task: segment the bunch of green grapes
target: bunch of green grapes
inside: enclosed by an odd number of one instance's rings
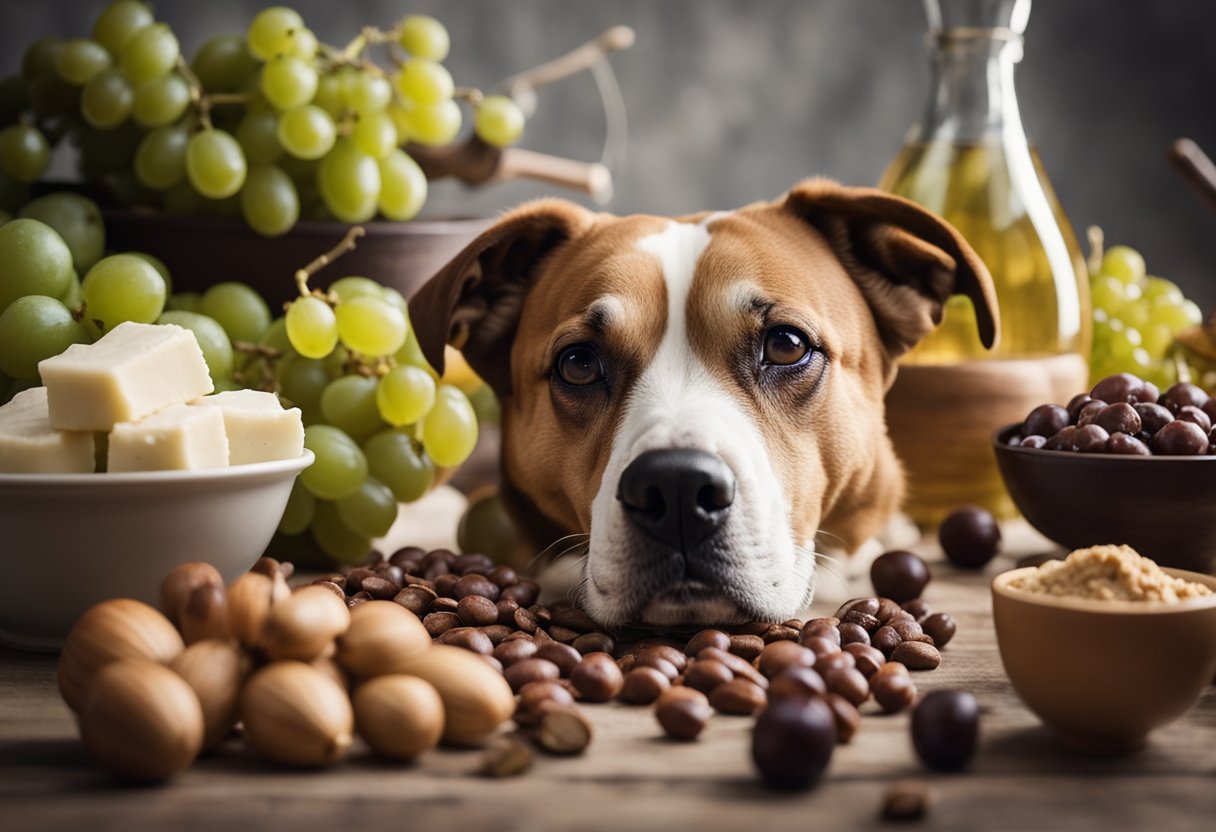
[[[1121,372],[1129,372],[1151,381],[1164,391],[1179,380],[1174,347],[1175,336],[1184,329],[1202,323],[1202,312],[1194,302],[1185,298],[1178,286],[1165,278],[1148,275],[1144,258],[1135,250],[1126,246],[1114,246],[1103,254],[1100,267],[1091,279],[1091,294],[1094,312],[1093,348],[1091,358],[1091,382]]]
[[[355,562],[368,552],[371,539],[385,534],[396,518],[398,502],[413,502],[431,489],[438,469],[459,466],[471,453],[478,439],[478,416],[466,391],[481,385],[479,379],[461,389],[450,375],[441,380],[422,355],[408,319],[404,300],[399,293],[364,277],[351,276],[338,279],[325,294],[305,294],[291,303],[284,318],[274,322],[262,342],[284,355],[274,368],[276,385],[284,398],[304,411],[306,445],[318,459],[296,482],[279,530],[288,536],[309,531],[323,551],[338,562]]]
[[[244,36],[213,37],[187,64],[171,27],[157,20],[142,0],[115,0],[96,18],[90,38],[38,40],[24,55],[21,77],[0,81],[0,180],[0,209],[7,207],[5,193],[40,178],[50,163],[53,138],[71,133],[79,146],[82,169],[87,179],[105,184],[120,201],[186,214],[240,215],[258,233],[271,237],[288,232],[301,216],[360,223],[378,216],[405,221],[417,215],[427,198],[427,176],[402,147],[411,144],[442,147],[457,139],[464,119],[458,98],[474,106],[474,131],[483,141],[499,147],[515,143],[524,128],[524,114],[510,98],[457,88],[444,64],[451,40],[442,23],[427,16],[408,16],[386,31],[369,27],[342,49],[321,43],[296,11],[277,5],[256,14]],[[389,49],[392,62],[387,70],[370,60],[370,47]]]

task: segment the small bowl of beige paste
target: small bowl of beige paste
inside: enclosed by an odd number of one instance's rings
[[[1152,730],[1174,720],[1190,709],[1216,674],[1216,577],[1159,566],[1130,547],[1112,545],[1076,550],[1065,559],[1003,573],[992,582],[994,624],[1004,668],[1022,701],[1070,748],[1093,754],[1119,754],[1144,747]]]

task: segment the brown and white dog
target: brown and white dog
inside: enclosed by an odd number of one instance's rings
[[[792,618],[809,604],[815,586],[815,535],[825,531],[851,550],[875,534],[900,503],[904,479],[886,431],[883,396],[895,377],[897,358],[933,329],[950,294],[961,293],[973,300],[982,343],[990,347],[999,335],[995,296],[987,270],[955,229],[912,202],[872,189],[808,179],[777,202],[676,219],[598,214],[561,200],[534,201],[507,214],[446,266],[409,303],[423,354],[441,370],[445,343],[455,344],[498,395],[502,404],[504,499],[518,526],[540,548],[570,534],[587,533],[579,604],[603,625],[669,625]]]

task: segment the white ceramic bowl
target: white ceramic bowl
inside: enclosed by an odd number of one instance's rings
[[[266,548],[280,520],[296,476],[313,462],[313,452],[306,450],[299,458],[215,469],[104,474],[0,474],[0,563],[5,578],[0,582],[0,643],[23,649],[57,650],[78,616],[94,603],[117,596],[137,598],[156,605],[161,579],[177,564],[201,560],[213,563],[227,581],[248,570]]]

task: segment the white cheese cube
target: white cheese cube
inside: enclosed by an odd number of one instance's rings
[[[193,469],[226,467],[228,463],[228,446],[221,412],[215,408],[201,408],[178,404],[169,407],[141,421],[116,424],[109,435],[108,472]]]
[[[7,404],[0,408],[0,473],[93,473],[95,464],[93,434],[86,432],[68,432],[56,430],[51,427],[48,416],[47,391],[45,387],[36,387],[20,392]]]
[[[151,325],[123,322],[92,345],[72,345],[64,353],[40,362],[39,371],[48,391],[51,426],[61,430],[108,431],[119,422],[135,422],[171,405],[183,403],[211,392],[214,387],[200,348],[192,332],[175,325]]]
[[[301,412],[298,408],[284,409],[274,393],[252,390],[223,391],[191,402],[193,406],[217,408],[222,413],[228,440],[230,465],[296,458],[303,454],[304,432]]]

